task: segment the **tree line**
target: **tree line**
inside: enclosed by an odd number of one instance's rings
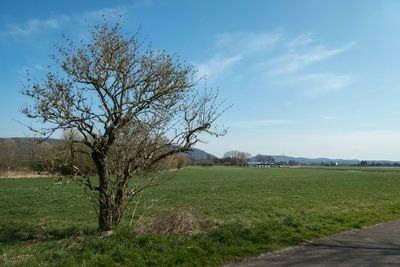
[[[39,172],[43,171],[47,168],[46,163],[53,151],[56,149],[54,145],[48,142],[44,142],[39,144],[32,138],[5,138],[0,141],[0,173],[7,175],[14,171],[18,171]]]
[[[96,175],[96,168],[91,159],[83,153],[76,154],[71,158],[71,144],[68,140],[67,134],[64,134],[63,139],[50,139],[40,142],[34,138],[4,138],[0,139],[0,176],[11,176],[15,173],[32,173],[56,175],[71,175],[75,171],[63,163],[70,160],[73,160],[74,165],[84,172],[92,175]],[[168,157],[159,163],[157,167],[160,170],[175,169],[179,169],[191,164],[192,160],[186,153],[179,153],[178,154]],[[75,143],[74,149],[84,149],[78,147]]]

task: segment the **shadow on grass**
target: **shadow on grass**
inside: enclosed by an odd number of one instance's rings
[[[93,235],[99,232],[96,227],[90,227],[82,228],[72,227],[57,229],[47,229],[41,226],[26,224],[15,224],[13,225],[0,225],[0,243],[7,244],[11,244],[21,242],[33,241],[58,240],[74,236],[85,235]]]

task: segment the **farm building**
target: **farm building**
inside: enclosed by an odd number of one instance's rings
[[[247,162],[247,167],[251,167],[266,168],[270,168],[279,167],[281,166],[274,164],[276,163],[270,162],[260,162],[256,161],[258,162]]]

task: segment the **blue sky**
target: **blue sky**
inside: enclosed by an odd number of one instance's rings
[[[54,64],[48,55],[55,53],[54,44],[62,43],[62,33],[76,40],[85,37],[91,25],[100,22],[103,14],[111,21],[116,21],[120,15],[124,32],[133,33],[141,25],[141,34],[149,40],[155,48],[178,54],[182,60],[194,65],[199,71],[199,75],[207,75],[208,86],[220,89],[220,98],[233,105],[218,122],[229,127],[229,132],[224,138],[204,138],[208,142],[197,146],[220,157],[228,150],[236,149],[254,154],[283,154],[295,156],[400,160],[400,33],[400,1],[255,1],[168,1],[146,0],[114,1],[35,1],[1,0],[0,5],[0,136],[5,137],[30,135],[28,131],[16,121],[28,122],[19,112],[20,106],[28,101],[18,93],[25,78],[25,70],[29,69],[35,77],[40,78],[48,65]]]

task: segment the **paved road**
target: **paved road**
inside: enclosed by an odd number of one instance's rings
[[[372,266],[400,266],[400,220],[373,226],[366,228],[342,233],[314,241],[301,246],[294,247],[274,253],[263,254],[257,257],[249,258],[242,262],[226,265],[230,267],[252,267],[271,266],[275,267],[286,266]]]

